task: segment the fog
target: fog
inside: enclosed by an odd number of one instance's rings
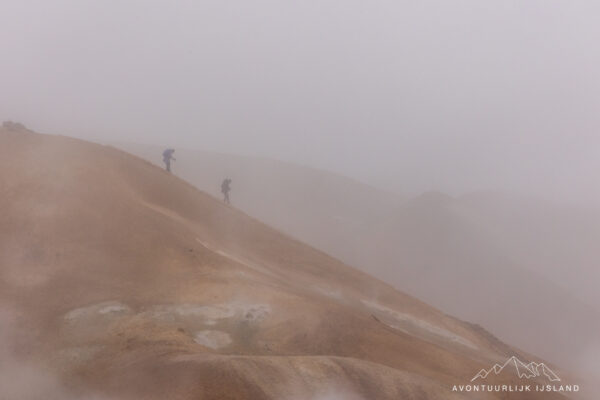
[[[11,309],[5,304],[0,304],[0,398],[10,400],[14,399],[25,400],[37,400],[41,399],[54,400],[111,400],[106,397],[88,393],[75,393],[64,385],[59,377],[57,372],[42,363],[31,354],[31,349],[24,345],[31,335],[31,331],[20,325],[19,321],[23,319],[22,315]]]
[[[472,0],[444,1],[236,1],[83,1],[1,0],[0,47],[0,118],[20,121],[38,131],[63,134],[101,141],[119,140],[269,157],[335,171],[387,189],[409,194],[435,189],[454,195],[476,190],[489,189],[538,195],[555,200],[590,205],[600,200],[597,172],[600,168],[600,117],[597,112],[600,101],[599,49],[597,45],[600,6],[597,2],[548,0],[485,2]]]
[[[600,2],[572,0],[292,1],[0,0],[0,120],[17,121],[36,132],[66,135],[112,145],[160,165],[164,147],[176,148],[173,174],[209,194],[205,196],[160,169],[108,147],[41,139],[17,123],[0,127],[4,142],[1,193],[0,295],[26,300],[29,292],[54,298],[51,331],[61,338],[67,299],[74,309],[113,300],[115,286],[143,306],[155,296],[146,280],[153,268],[178,285],[199,265],[214,265],[215,274],[231,269],[231,275],[218,276],[219,288],[202,275],[192,296],[238,290],[231,281],[260,289],[243,268],[253,265],[238,253],[247,247],[281,267],[281,281],[292,281],[299,262],[296,255],[313,252],[298,241],[290,258],[254,239],[266,231],[284,245],[292,237],[365,272],[404,294],[402,308],[416,298],[458,319],[452,323],[493,345],[504,342],[575,372],[596,376],[600,350],[600,271],[600,112]],[[18,322],[21,310],[0,308],[0,386],[14,398],[73,398],[53,362],[36,360],[17,339],[28,332]],[[307,262],[323,282],[320,295],[341,303],[345,266],[323,278],[321,265]],[[95,277],[57,272],[67,264],[74,270],[107,275],[89,301],[85,295]],[[231,208],[221,207],[221,181],[232,178]],[[364,395],[333,387],[315,397],[327,399]],[[201,236],[221,241],[232,250],[198,249]],[[188,337],[185,328],[155,336],[169,343]],[[64,279],[78,290],[64,298],[54,295]],[[65,219],[86,229],[58,231]],[[31,301],[22,310],[36,310],[46,300]],[[60,358],[65,339],[48,353]],[[47,341],[42,335],[25,339],[35,344]],[[124,354],[131,350],[129,338],[123,337]],[[88,232],[94,239],[84,243],[78,236]],[[23,317],[34,325],[40,322],[34,314]],[[274,355],[297,353],[274,347]],[[173,291],[166,286],[156,293],[162,297]],[[250,224],[239,210],[259,220]],[[137,325],[122,331],[137,336]],[[235,231],[249,233],[236,242]]]

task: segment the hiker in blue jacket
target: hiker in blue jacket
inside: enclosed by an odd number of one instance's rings
[[[166,149],[163,153],[163,160],[165,164],[166,171],[171,172],[171,160],[175,161],[177,160],[173,157],[173,153],[176,151],[173,149]]]

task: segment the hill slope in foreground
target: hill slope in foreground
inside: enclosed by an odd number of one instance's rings
[[[0,397],[26,399],[25,393],[40,382],[5,378],[17,367],[6,364],[9,360],[55,374],[63,394],[44,393],[45,400],[92,393],[113,399],[450,399],[468,395],[451,392],[452,385],[465,384],[479,371],[516,353],[522,359],[531,359],[476,326],[459,321],[245,215],[145,161],[118,150],[73,139],[0,129],[0,316],[11,314],[10,333],[4,320],[0,367]],[[552,393],[513,393],[511,399],[564,398]],[[493,398],[504,394],[476,394],[473,398]],[[502,382],[520,384],[516,376]]]

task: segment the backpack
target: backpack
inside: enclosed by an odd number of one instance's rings
[[[230,187],[229,186],[230,180],[227,179],[222,182],[221,189],[222,193],[226,193],[226,192],[230,191]]]

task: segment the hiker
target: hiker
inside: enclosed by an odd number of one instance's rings
[[[166,171],[171,172],[171,160],[175,161],[177,160],[173,157],[173,153],[176,151],[173,149],[166,149],[163,153],[163,160],[166,166]]]
[[[230,187],[231,179],[227,178],[222,182],[221,189],[222,194],[223,192],[224,197],[224,201],[226,204],[230,204],[229,193],[231,189]]]

